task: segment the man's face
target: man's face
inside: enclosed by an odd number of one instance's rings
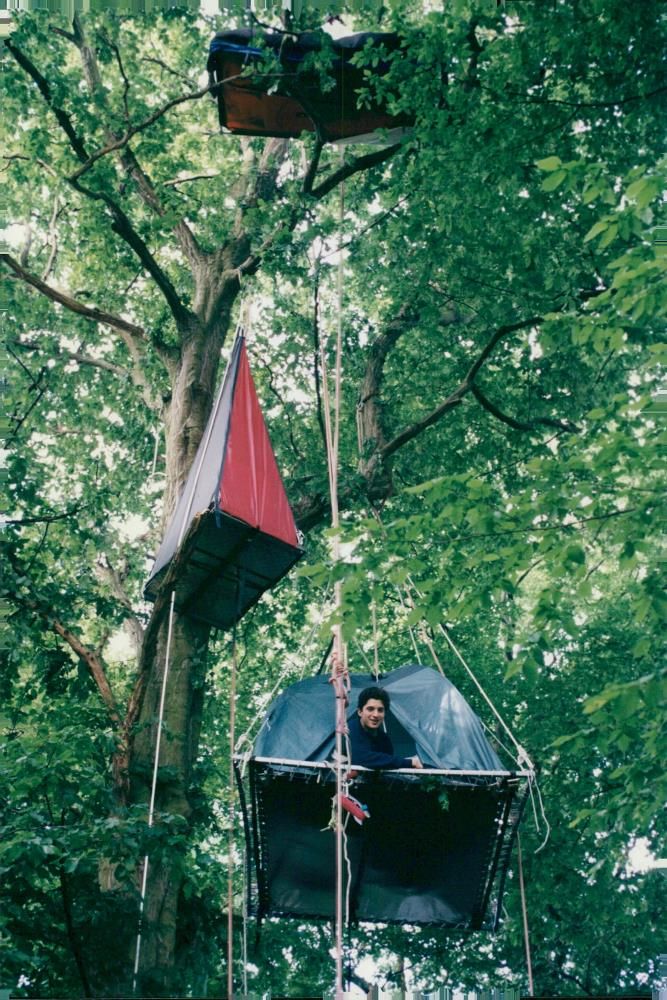
[[[360,710],[358,708],[358,714],[363,728],[369,731],[376,731],[381,727],[385,717],[385,708],[382,702],[378,699],[369,699]]]

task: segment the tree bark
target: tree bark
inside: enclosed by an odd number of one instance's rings
[[[141,944],[137,994],[141,996],[160,996],[182,991],[175,966],[176,938],[184,856],[187,849],[189,824],[192,811],[190,792],[200,737],[209,627],[176,612],[171,623],[168,609],[156,629],[149,635],[142,651],[142,671],[148,677],[136,725],[131,736],[130,753],[130,795],[132,804],[150,802],[163,680],[167,673],[157,778],[153,827],[156,836],[149,839],[148,855],[149,863],[141,933]],[[136,948],[135,939],[131,944],[132,959]],[[160,835],[168,833],[168,841]]]

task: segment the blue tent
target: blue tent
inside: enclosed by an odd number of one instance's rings
[[[438,672],[412,663],[376,680],[369,675],[352,675],[348,717],[355,712],[358,693],[375,682],[389,692],[391,704],[386,723],[397,756],[421,756],[425,770],[372,772],[357,768],[350,792],[368,807],[371,818],[360,826],[348,821],[346,831],[351,877],[349,897],[352,918],[360,920],[424,924],[433,923],[462,928],[496,928],[514,836],[521,816],[528,776],[504,764],[484,734],[482,724],[455,686]],[[252,908],[259,915],[332,918],[334,907],[334,836],[329,826],[336,783],[331,761],[334,744],[334,695],[327,677],[312,677],[290,686],[271,704],[240,782],[248,842]]]

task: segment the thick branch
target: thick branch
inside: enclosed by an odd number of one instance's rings
[[[474,383],[471,387],[471,392],[480,404],[485,409],[498,419],[514,429],[521,431],[532,431],[541,425],[565,432],[575,432],[579,429],[569,421],[546,417],[536,418],[528,422],[518,420],[504,413],[483,394]]]
[[[402,144],[398,143],[373,152],[357,158],[332,173],[330,177],[315,188],[310,192],[314,198],[320,200],[347,178],[385,162],[392,157],[402,148]]]
[[[303,194],[312,194],[314,180],[316,175],[323,147],[323,142],[318,139],[314,148],[312,157],[303,179],[302,190]]]
[[[116,599],[130,613],[126,621],[133,638],[137,651],[141,649],[144,632],[143,626],[135,614],[131,600],[125,589],[123,576],[109,561],[107,556],[104,562],[98,562],[97,569],[100,576],[105,580]]]
[[[183,304],[170,279],[160,266],[144,241],[134,228],[129,218],[119,204],[107,193],[93,190],[84,186],[78,180],[72,182],[72,187],[92,200],[100,201],[106,205],[114,219],[110,227],[135,253],[162,293],[179,328],[186,326],[190,317],[189,312]]]
[[[370,347],[369,356],[356,410],[360,473],[366,480],[368,496],[372,500],[384,501],[393,491],[390,463],[385,462],[383,450],[387,443],[382,412],[381,392],[384,375],[384,368],[387,357],[400,338],[417,320],[417,312],[407,304],[400,308],[396,315],[387,323],[382,333],[374,339]]]
[[[537,316],[499,327],[494,333],[468,371],[465,377],[458,387],[437,407],[421,420],[416,422],[408,427],[380,449],[381,456],[384,460],[401,447],[428,428],[439,421],[449,411],[460,404],[467,393],[471,391],[474,380],[485,362],[491,354],[499,341],[509,333],[535,325],[541,321],[541,317]]]
[[[152,182],[144,171],[128,144],[133,136],[147,129],[172,108],[187,101],[196,100],[209,93],[211,88],[207,86],[191,93],[174,98],[154,111],[144,120],[136,125],[128,127],[124,135],[119,135],[110,128],[106,128],[107,146],[93,154],[71,178],[74,182],[101,157],[113,151],[119,152],[119,159],[127,174],[135,181],[139,193],[144,201],[157,215],[162,216],[165,211]],[[75,14],[74,23],[74,41],[79,49],[85,77],[91,92],[106,106],[106,97],[95,53],[86,38],[81,19]],[[174,227],[174,231],[186,256],[193,266],[199,259],[202,252],[192,230],[182,218]],[[129,84],[122,68],[120,52],[115,44],[107,40],[114,50],[125,82],[124,98],[128,122],[127,99]]]
[[[90,199],[103,202],[109,210],[113,218],[112,228],[130,247],[137,255],[162,292],[178,324],[187,322],[188,314],[169,279],[160,267],[120,206],[107,193],[95,191],[84,187],[77,178],[69,181],[73,188]],[[15,46],[9,39],[4,42],[18,63],[37,85],[39,90],[47,104],[53,111],[80,162],[85,163],[90,159],[83,142],[76,132],[69,116],[64,110],[54,105],[49,84],[29,58]]]
[[[94,996],[88,977],[83,954],[75,929],[73,915],[72,899],[68,879],[62,863],[59,870],[59,880],[65,925],[70,946],[81,981],[84,997],[89,998]]]
[[[23,52],[14,45],[10,38],[5,39],[5,45],[23,70],[33,79],[44,99],[55,115],[61,127],[66,134],[72,148],[80,161],[84,162],[89,158],[83,141],[77,134],[70,117],[65,111],[54,104],[49,84],[32,62]]]
[[[139,340],[146,340],[146,334],[143,328],[116,315],[97,308],[88,306],[75,299],[70,295],[55,288],[29,272],[18,263],[10,254],[0,252],[0,257],[14,272],[19,278],[34,288],[52,301],[61,304],[69,310],[92,321],[102,323],[120,331],[127,333]]]
[[[68,629],[59,621],[55,619],[52,624],[53,628],[82,660],[86,665],[97,687],[98,691],[107,710],[109,718],[114,728],[121,731],[123,723],[103,665],[99,657],[91,651]]]

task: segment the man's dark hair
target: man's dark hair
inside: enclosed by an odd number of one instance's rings
[[[375,686],[369,686],[361,691],[358,697],[357,709],[360,711],[369,700],[380,700],[387,712],[390,706],[390,696],[385,690]]]

